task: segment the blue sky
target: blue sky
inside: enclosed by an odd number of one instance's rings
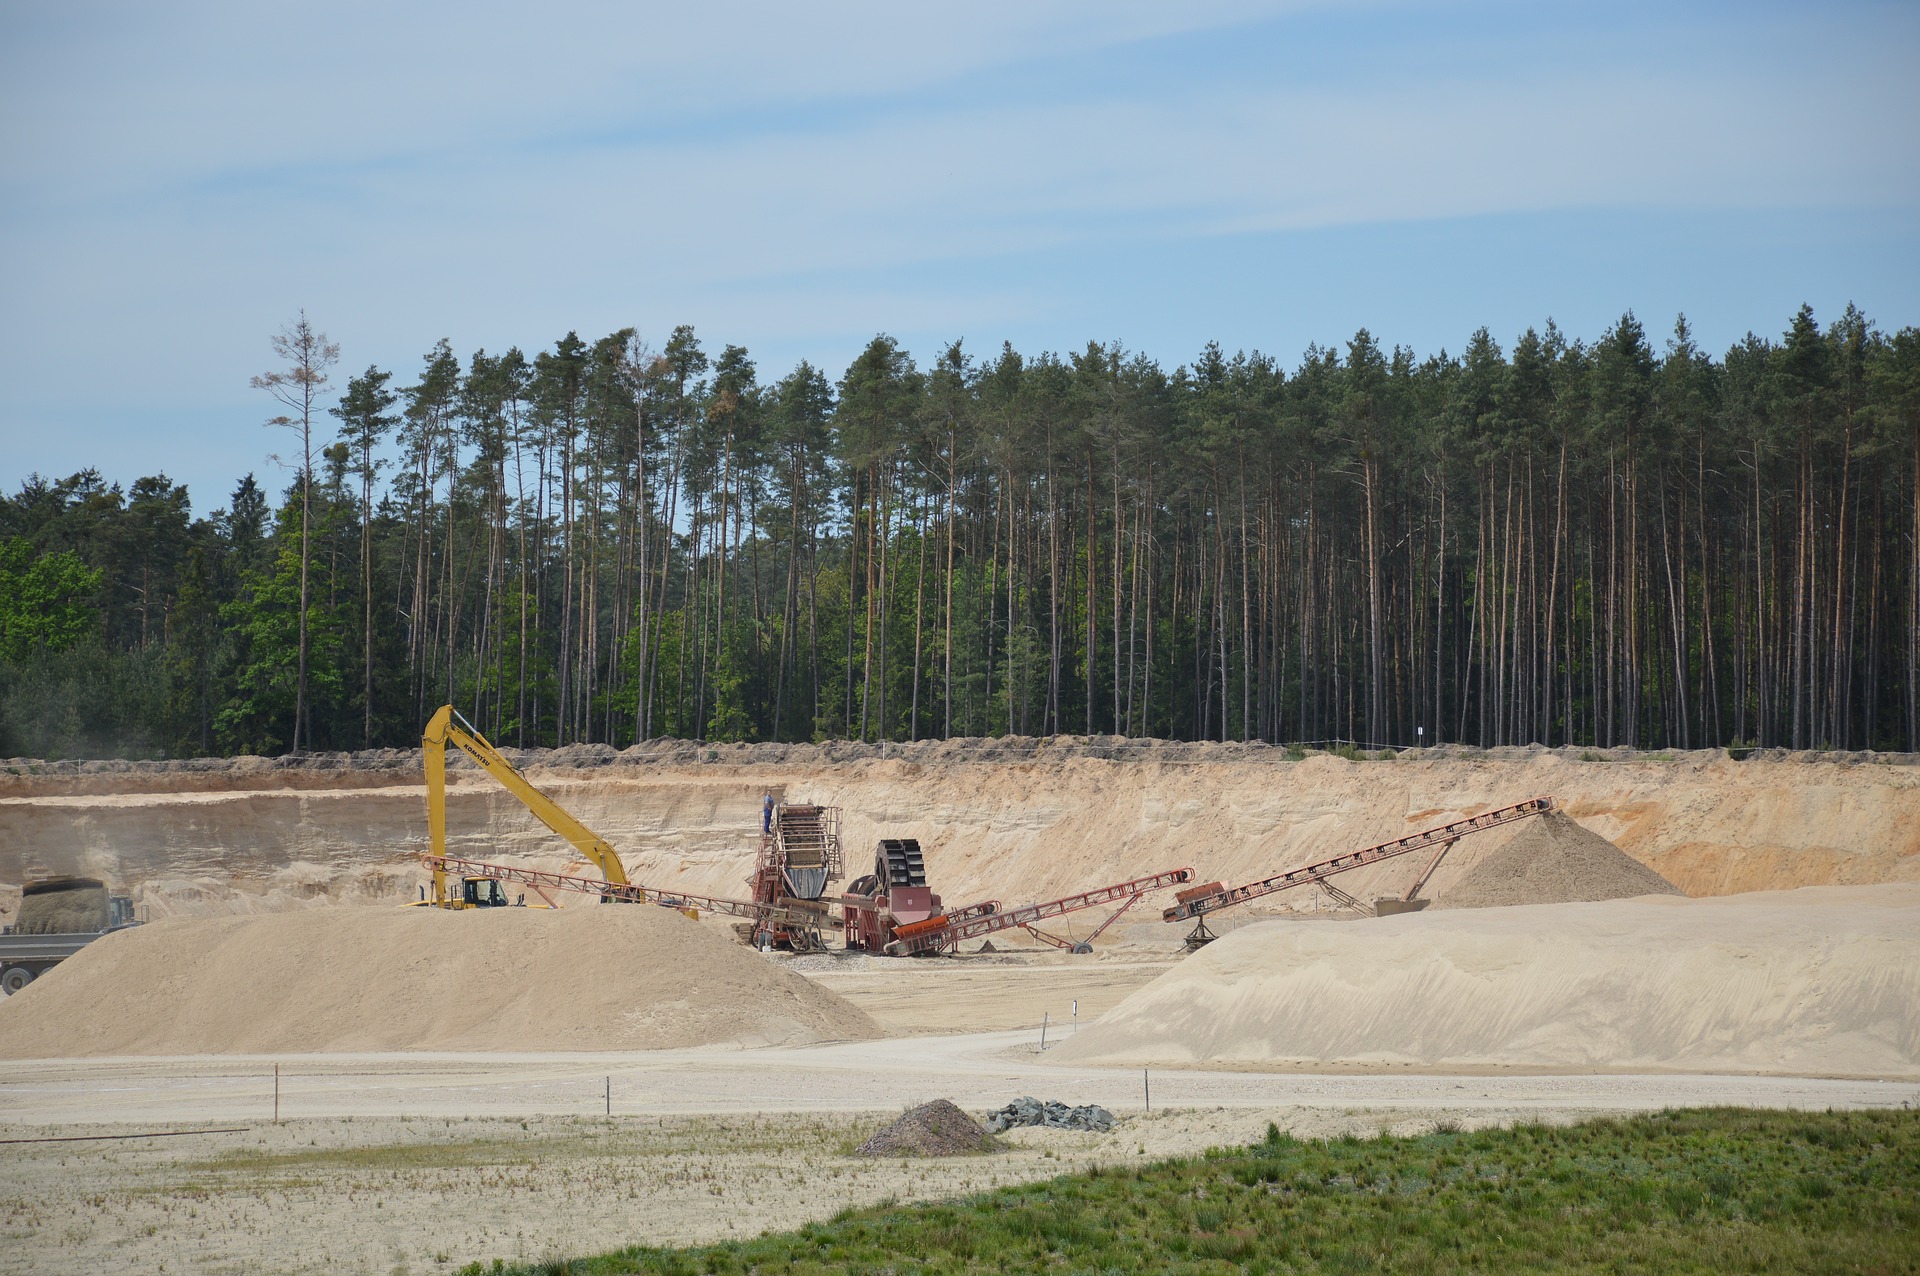
[[[1709,348],[1782,329],[1802,300],[1828,320],[1851,300],[1888,329],[1920,322],[1920,6],[1844,4],[998,3],[935,7],[880,3],[151,5],[9,0],[0,19],[0,486],[95,465],[120,482],[164,469],[210,510],[248,469],[272,480],[272,405],[246,381],[272,364],[267,336],[302,308],[344,348],[338,381],[374,362],[409,380],[433,342],[533,351],[574,328],[589,339],[630,324],[655,343],[690,322],[708,345],[745,344],[769,378],[804,357],[836,374],[875,332],[890,331],[924,359],[956,336],[984,354],[1006,340],[1027,351],[1118,339],[1173,366],[1211,340],[1295,360],[1309,342],[1339,342],[1364,324],[1386,343],[1455,351],[1483,323],[1503,340],[1548,318],[1589,339],[1629,307],[1658,335],[1684,310]]]

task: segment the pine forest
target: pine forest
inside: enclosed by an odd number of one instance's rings
[[[170,757],[411,745],[432,708],[449,701],[499,745],[627,744],[657,737],[734,741],[1080,735],[1404,747],[1430,743],[1915,750],[1920,719],[1920,330],[1882,331],[1851,308],[1824,326],[1804,307],[1776,337],[1750,336],[1717,356],[1697,346],[1684,319],[1652,337],[1631,314],[1588,341],[1546,325],[1505,344],[1481,329],[1454,354],[1386,348],[1367,332],[1284,363],[1211,345],[1176,368],[1110,343],[1059,356],[950,347],[919,356],[877,336],[840,375],[802,363],[778,377],[682,326],[655,345],[630,329],[525,355],[433,347],[418,368],[353,370],[305,315],[263,343],[257,397],[285,466],[197,502],[164,475],[32,477],[0,501],[0,755]]]

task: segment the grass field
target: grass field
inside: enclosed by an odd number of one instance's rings
[[[636,1248],[592,1258],[552,1261],[527,1268],[469,1265],[465,1275],[502,1272],[605,1276],[621,1273],[1139,1273],[1512,1271],[1920,1273],[1920,1113],[1904,1111],[1805,1113],[1712,1108],[1577,1125],[1302,1143],[1274,1128],[1262,1144],[1125,1170],[1098,1170],[945,1202],[849,1210],[829,1221],[748,1241],[685,1249]]]

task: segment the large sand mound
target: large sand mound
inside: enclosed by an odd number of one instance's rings
[[[1680,895],[1684,892],[1652,869],[1638,863],[1605,838],[1586,829],[1558,810],[1528,821],[1517,834],[1470,869],[1438,898],[1434,908],[1480,908],[1543,903],[1589,902],[1649,895]]]
[[[500,1051],[653,1049],[715,1044],[792,1044],[883,1035],[864,1011],[731,941],[724,933],[655,907],[584,907],[559,911],[508,909],[451,913],[438,910],[342,906],[283,914],[160,922],[104,937],[0,1005],[0,1058],[416,1050]]]
[[[1640,1070],[1920,1077],[1920,885],[1833,887],[1695,901],[1663,898],[1410,915],[1361,922],[1272,921],[1235,930],[1138,992],[1051,1055],[1063,1061],[1109,1064],[1396,1065],[1468,1070],[1499,1066],[1606,1071]]]

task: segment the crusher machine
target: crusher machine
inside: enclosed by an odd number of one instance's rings
[[[903,929],[934,929],[957,920],[969,921],[994,914],[999,908],[998,901],[984,901],[943,913],[941,897],[928,886],[922,850],[916,839],[882,839],[876,847],[873,873],[854,880],[840,900],[845,947],[851,951],[887,952]]]
[[[877,952],[883,950],[897,926],[917,923],[939,914],[941,898],[928,886],[923,856],[917,839],[882,839],[876,847],[873,872],[852,881],[841,899],[844,943],[849,950]]]
[[[735,928],[757,948],[779,947],[801,952],[826,948],[824,932],[833,925],[829,914],[832,902],[824,898],[827,885],[843,876],[843,867],[838,808],[796,803],[777,805],[759,843],[754,871],[749,879],[751,901],[760,911],[753,922]]]

